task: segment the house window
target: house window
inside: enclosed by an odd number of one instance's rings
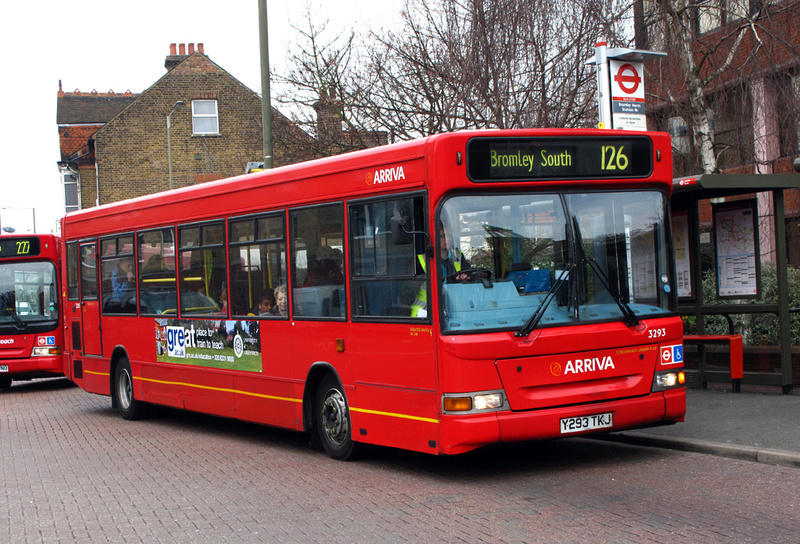
[[[192,107],[193,134],[219,134],[219,124],[217,104],[217,100],[192,100]]]

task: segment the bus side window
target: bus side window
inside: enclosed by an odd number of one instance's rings
[[[351,204],[349,208],[352,260],[353,318],[427,318],[427,276],[425,254],[426,236],[420,232],[424,227],[423,196],[409,196],[401,198],[383,199]]]
[[[177,292],[175,258],[175,242],[173,230],[169,228],[165,228],[151,231],[139,232],[137,240],[137,251],[139,262],[138,273],[140,314],[145,315],[177,315]]]
[[[101,291],[103,312],[109,314],[136,314],[137,307],[133,234],[104,239],[101,242]]]
[[[292,312],[294,316],[319,318],[341,318],[346,316],[346,298],[344,294],[344,262],[343,215],[341,203],[332,204],[290,211],[290,239],[292,270],[292,283],[291,298]]]
[[[229,275],[231,283],[231,311],[233,316],[258,316],[266,318],[275,318],[286,317],[286,312],[278,308],[277,299],[284,291],[287,280],[286,265],[285,214],[279,213],[230,219],[228,232],[229,240]]]
[[[79,300],[79,248],[77,242],[69,242],[67,245],[67,294],[68,300]]]
[[[226,273],[227,266],[225,249],[224,222],[215,222],[179,227],[178,231],[179,253],[179,283],[181,315],[228,315]]]

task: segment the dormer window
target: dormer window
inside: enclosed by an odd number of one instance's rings
[[[219,124],[217,102],[216,100],[192,100],[192,107],[193,134],[200,135],[219,134]]]

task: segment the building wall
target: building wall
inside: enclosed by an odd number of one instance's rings
[[[177,101],[185,104],[171,114],[172,187],[176,188],[244,173],[246,162],[261,160],[263,153],[261,113],[261,98],[198,51],[190,55],[142,94],[131,105],[95,133],[95,151],[99,175],[101,204],[170,189],[169,174],[167,118]],[[308,159],[301,146],[282,146],[281,142],[287,140],[294,142],[311,139],[273,109],[274,154],[276,166]],[[219,135],[194,135],[192,127],[192,100],[217,100]],[[82,177],[81,203],[83,208],[95,205],[94,186],[88,191],[88,179]]]

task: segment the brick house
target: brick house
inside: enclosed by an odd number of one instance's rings
[[[175,188],[242,174],[248,162],[259,160],[263,154],[261,110],[261,97],[241,83],[205,55],[203,44],[172,45],[165,62],[166,74],[142,93],[98,93],[64,92],[59,84],[57,117],[61,151],[60,167],[64,181],[69,211],[170,189],[170,177]],[[273,108],[274,165],[280,166],[314,158],[314,139]]]
[[[715,0],[706,3],[692,2],[694,7],[692,48],[702,77],[715,74],[704,89],[711,119],[720,171],[733,174],[792,173],[792,158],[798,154],[800,138],[800,32],[797,22],[800,17],[800,3],[796,0]],[[699,162],[691,145],[693,136],[685,118],[689,114],[682,104],[689,101],[678,54],[669,54],[675,44],[656,5],[644,2],[645,24],[637,30],[637,37],[645,36],[644,47],[668,52],[668,56],[652,74],[648,89],[656,96],[670,95],[676,98],[678,106],[656,99],[650,113],[653,124],[660,130],[669,131],[673,138],[676,177],[698,173]],[[748,16],[759,16],[754,31],[740,31]],[[724,70],[720,69],[728,60],[731,64]]]
[[[800,31],[797,24],[800,14],[800,0],[715,0],[708,2],[692,2],[692,48],[698,63],[703,62],[701,76],[717,73],[704,89],[715,139],[719,170],[726,174],[784,174],[793,172],[793,159],[800,154]],[[694,136],[688,123],[687,90],[678,55],[668,53],[675,44],[657,4],[637,0],[635,5],[643,16],[637,28],[637,47],[666,51],[668,55],[651,74],[648,91],[657,96],[671,95],[677,99],[677,104],[655,99],[648,113],[650,128],[669,132],[672,136],[675,177],[688,176],[700,173],[699,161],[692,143]],[[800,192],[788,189],[785,193],[789,261],[793,266],[800,267]],[[774,261],[770,236],[773,231],[771,203],[767,194],[758,194],[763,261]],[[711,203],[701,201],[701,220],[704,228],[711,228]],[[752,31],[739,33],[743,21],[755,16],[759,18]],[[728,57],[740,37],[735,56]],[[730,67],[715,73],[730,60]]]

